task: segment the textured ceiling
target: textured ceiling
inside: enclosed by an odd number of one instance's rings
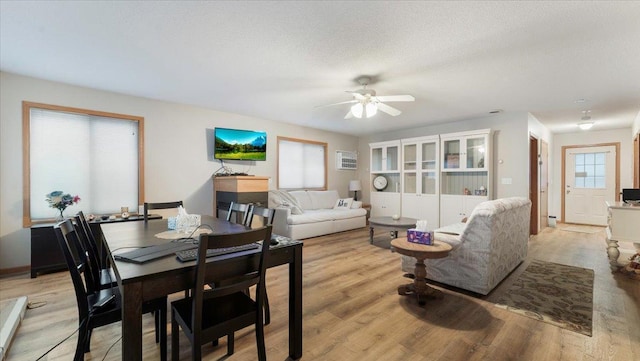
[[[197,106],[357,135],[486,116],[490,110],[501,109],[505,112],[530,112],[554,132],[576,131],[582,110],[590,109],[596,129],[629,127],[640,111],[640,2],[562,2],[558,1],[426,2],[289,1],[231,2],[125,1],[115,2],[85,1],[0,1],[0,68],[4,71],[110,91]],[[412,94],[417,100],[413,103],[391,103],[404,112],[395,118],[381,113],[372,118],[343,120],[349,105],[319,108],[314,107],[352,99],[345,91],[359,89],[355,79],[362,74],[372,76],[378,81],[371,86],[379,95]]]

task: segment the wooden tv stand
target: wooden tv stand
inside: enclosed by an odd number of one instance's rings
[[[213,176],[213,184],[214,196],[213,207],[214,213],[219,219],[219,211],[222,210],[225,217],[231,202],[242,203],[251,203],[258,206],[264,207],[268,207],[268,199],[269,177],[259,176]]]

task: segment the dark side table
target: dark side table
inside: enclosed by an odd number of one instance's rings
[[[35,224],[30,227],[31,235],[31,278],[36,278],[39,273],[66,270],[67,268],[66,262],[57,240],[53,227],[56,223],[47,223],[45,224]],[[104,241],[100,224],[105,223],[140,221],[144,219],[142,215],[132,215],[126,219],[118,218],[111,220],[103,220],[99,219],[89,222],[91,229],[98,244],[98,249],[101,251],[100,258],[104,262],[105,253],[102,246]],[[149,219],[157,219],[162,218],[160,215],[149,215]]]

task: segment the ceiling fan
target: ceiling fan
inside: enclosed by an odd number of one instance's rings
[[[348,93],[352,94],[354,98],[353,100],[336,103],[323,106],[324,107],[345,104],[353,104],[344,119],[349,119],[354,117],[359,118],[369,118],[375,115],[379,110],[392,116],[396,116],[402,113],[400,110],[390,106],[384,103],[391,102],[406,102],[415,101],[414,97],[410,95],[395,95],[377,96],[376,91],[367,87],[371,79],[368,77],[361,77],[357,79],[363,88],[353,91],[345,91]]]

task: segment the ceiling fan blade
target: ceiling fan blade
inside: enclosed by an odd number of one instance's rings
[[[347,101],[335,103],[325,105],[317,106],[313,107],[316,108],[314,109],[321,108],[338,105],[344,104],[355,103],[358,101],[356,100],[349,100],[351,101]]]
[[[401,111],[395,108],[379,102],[380,103],[377,103],[378,110],[379,110],[388,114],[392,116],[396,116],[402,113]]]
[[[344,119],[350,119],[354,117],[353,113],[350,111],[345,115]]]
[[[365,100],[365,97],[363,95],[356,91],[345,91],[348,93],[352,94],[356,100]]]
[[[384,102],[406,102],[415,101],[414,97],[410,95],[389,95],[387,96],[378,96],[376,97],[379,101]]]

